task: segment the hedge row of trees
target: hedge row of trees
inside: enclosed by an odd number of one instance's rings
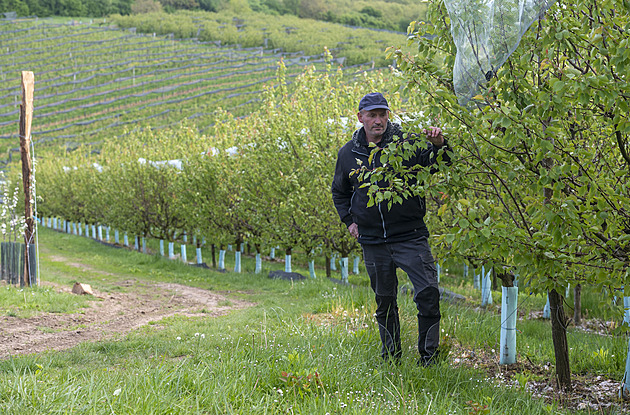
[[[264,94],[262,109],[244,118],[236,118],[220,109],[213,136],[201,136],[192,128],[183,126],[173,131],[132,133],[122,139],[105,143],[100,154],[95,155],[80,149],[67,156],[50,154],[38,163],[39,217],[59,217],[69,221],[95,225],[102,224],[132,235],[181,242],[185,234],[221,246],[246,242],[258,252],[268,252],[270,247],[281,246],[289,255],[294,248],[304,252],[338,253],[344,258],[359,247],[337,218],[330,196],[330,187],[337,151],[355,129],[356,104],[367,91],[387,89],[383,74],[363,75],[353,83],[342,83],[343,73],[331,69],[325,73],[316,73],[311,68],[297,79],[289,92],[281,64],[276,85],[269,87]],[[401,101],[394,95],[390,101],[397,106]]]

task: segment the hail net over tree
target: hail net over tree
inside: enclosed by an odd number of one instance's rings
[[[457,51],[453,72],[454,89],[460,105],[466,106],[473,97],[479,93],[500,67],[516,49],[522,37],[533,22],[542,16],[556,0],[444,0],[451,20],[451,32]]]

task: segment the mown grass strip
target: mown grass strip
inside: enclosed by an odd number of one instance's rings
[[[400,365],[385,363],[378,358],[380,343],[372,316],[373,298],[364,274],[351,276],[354,286],[338,285],[324,278],[293,283],[266,279],[266,275],[223,273],[193,267],[159,257],[106,246],[91,240],[42,229],[40,233],[42,279],[65,285],[78,280],[92,284],[97,290],[113,290],[124,279],[176,282],[245,296],[255,306],[220,317],[173,317],[142,328],[123,338],[81,345],[68,351],[17,357],[0,362],[0,409],[6,414],[71,412],[98,413],[238,413],[267,414],[284,412],[303,413],[381,413],[386,412],[446,414],[555,414],[574,413],[531,397],[524,385],[554,374],[524,371],[522,385],[512,380],[489,379],[487,369],[464,364],[464,354],[497,355],[499,316],[492,310],[478,310],[474,300],[461,304],[443,304],[443,344],[451,346],[452,354],[436,367],[427,369],[417,368],[415,348],[415,308],[410,296],[400,296],[405,354]],[[569,344],[581,348],[572,353],[575,373],[594,370],[618,375],[624,358],[620,355],[597,363],[585,358],[607,350],[609,358],[626,340],[572,331]],[[542,367],[553,358],[548,322],[535,319],[519,321],[519,361],[529,360]],[[442,282],[445,286],[468,290],[453,269]],[[265,262],[265,271],[282,268],[280,263]],[[296,258],[294,265],[298,272],[307,273]],[[250,269],[251,258],[245,258],[245,270]],[[89,266],[88,272],[69,263]],[[19,298],[22,292],[7,289]],[[534,298],[537,308],[542,299]]]

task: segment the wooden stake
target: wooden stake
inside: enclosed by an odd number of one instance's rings
[[[33,240],[34,227],[33,210],[31,203],[31,175],[32,165],[30,153],[31,129],[33,114],[34,80],[33,72],[27,71],[21,72],[22,94],[22,103],[20,109],[19,131],[22,168],[23,184],[25,196],[25,220],[26,224],[24,237],[25,241],[24,274],[21,286],[30,286],[30,263],[29,246]]]

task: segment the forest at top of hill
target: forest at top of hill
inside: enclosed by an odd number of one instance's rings
[[[0,0],[0,14],[5,13],[15,16],[33,16],[44,17],[57,16],[80,17],[104,17],[114,13],[124,15],[162,11],[171,12],[177,10],[202,10],[216,12],[227,10],[237,12],[258,12],[274,15],[291,15],[347,25],[389,30],[405,32],[409,23],[414,20],[423,20],[427,3],[408,0],[360,1],[340,0]]]

